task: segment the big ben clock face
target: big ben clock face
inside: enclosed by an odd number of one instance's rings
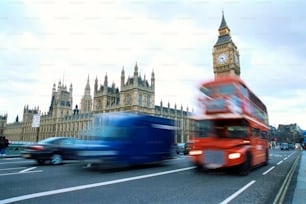
[[[217,60],[218,64],[225,64],[227,62],[228,58],[227,54],[223,53],[222,53],[218,55]]]

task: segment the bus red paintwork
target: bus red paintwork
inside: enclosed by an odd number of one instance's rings
[[[189,153],[192,162],[201,168],[213,169],[231,167],[235,167],[241,174],[247,174],[252,167],[268,163],[269,153],[269,147],[267,135],[269,129],[268,120],[268,115],[266,107],[259,99],[246,85],[239,77],[223,77],[202,84],[200,89],[205,95],[200,100],[201,110],[201,114],[191,116],[191,128],[190,135],[192,139],[192,149]]]

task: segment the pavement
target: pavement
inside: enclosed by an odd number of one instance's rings
[[[293,204],[299,204],[306,203],[306,151],[304,151],[306,150],[302,151],[302,155],[301,157],[300,164],[298,167],[297,172],[298,170],[296,185],[294,192],[292,203]]]
[[[296,168],[297,174],[296,184],[293,195],[292,204],[299,204],[306,203],[306,151],[304,151],[306,150],[302,151],[301,159],[297,169]],[[20,152],[12,152],[8,154],[7,154],[4,156],[0,156],[0,158],[6,158],[21,157]]]

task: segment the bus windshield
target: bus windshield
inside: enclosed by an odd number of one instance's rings
[[[195,137],[202,138],[208,137],[214,135],[220,138],[244,138],[248,137],[248,123],[244,120],[219,120],[215,121],[205,120],[193,120],[191,124],[191,132],[190,134]]]
[[[244,138],[248,136],[248,128],[245,126],[221,126],[223,127],[218,126],[216,127],[215,128],[215,132],[217,137],[236,138]]]
[[[248,122],[245,120],[238,119],[236,120],[218,120],[214,122],[214,125],[215,133],[218,137],[237,138],[244,138],[248,136]]]

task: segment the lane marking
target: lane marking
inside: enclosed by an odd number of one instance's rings
[[[229,197],[220,203],[221,204],[226,204],[228,203],[235,198],[244,191],[256,182],[257,181],[253,180],[247,184],[243,187],[237,191]]]
[[[120,179],[103,182],[97,183],[89,184],[78,186],[65,188],[54,190],[36,193],[19,196],[6,199],[0,201],[1,204],[13,203],[14,202],[30,199],[40,197],[57,194],[68,192],[81,190],[85,189],[98,187],[103,186],[120,183],[136,180],[153,177],[169,174],[185,171],[190,170],[196,168],[195,166],[191,166],[193,167],[188,167],[179,169],[166,171],[138,176]],[[30,172],[26,172],[24,173],[28,173]]]
[[[279,190],[274,200],[273,204],[277,204],[282,203],[280,204],[284,203],[284,200],[288,190],[290,184],[294,173],[299,161],[300,161],[301,154],[299,154],[295,159],[295,160],[283,182],[282,185]]]
[[[19,160],[20,158],[21,157],[17,157],[13,158],[5,158],[2,160]]]
[[[15,175],[20,174],[35,173],[42,172],[42,170],[37,170],[33,171],[21,172],[19,172],[10,173],[0,174],[0,176],[4,176]],[[0,199],[0,203],[2,204],[1,201]]]
[[[288,158],[292,156],[292,155],[296,153],[297,152],[292,152],[289,156],[288,154]]]
[[[294,152],[292,153],[286,157],[282,160],[277,163],[277,165],[280,165],[282,163],[294,154],[297,152]]]
[[[32,167],[30,168],[29,168],[19,171],[19,173],[24,173],[32,170],[38,167]]]
[[[263,173],[262,175],[265,175],[271,171],[276,167],[274,166],[272,166],[272,167]]]
[[[1,162],[0,165],[14,164],[15,164],[18,163],[16,164],[21,163],[33,163],[33,161],[20,161],[16,162]]]
[[[8,168],[0,169],[0,171],[14,170],[19,169],[24,169],[27,167],[17,167],[13,168]]]

